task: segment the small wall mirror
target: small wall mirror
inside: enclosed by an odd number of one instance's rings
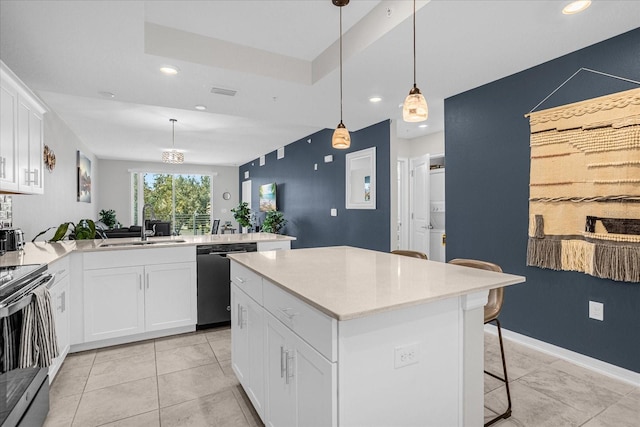
[[[346,154],[346,209],[376,209],[376,147],[371,147],[366,149]]]

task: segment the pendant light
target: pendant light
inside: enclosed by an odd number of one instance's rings
[[[342,102],[343,98],[342,89],[342,7],[348,4],[350,0],[332,0],[332,3],[340,8],[340,80],[340,122],[333,134],[332,141],[332,147],[338,149],[346,149],[350,147],[350,137],[349,132],[343,123],[342,117],[343,111],[343,106]]]
[[[175,125],[176,119],[170,119],[170,122],[172,122],[172,150],[163,151],[162,156],[162,161],[165,163],[178,164],[182,164],[184,161],[184,154],[175,150]]]
[[[428,107],[425,99],[416,85],[416,27],[415,23],[416,5],[416,1],[414,0],[413,5],[413,65],[414,84],[404,102],[403,109],[403,119],[407,122],[419,122],[427,120],[428,116]]]

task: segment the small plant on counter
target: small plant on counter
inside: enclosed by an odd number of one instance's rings
[[[267,233],[271,233],[278,234],[282,228],[286,225],[287,221],[284,217],[282,212],[276,211],[268,211],[262,224],[262,231]]]
[[[96,227],[94,221],[87,219],[82,219],[76,224],[69,222],[63,223],[59,225],[53,237],[48,242],[55,242],[63,240],[68,237],[69,239],[80,240],[95,239],[96,233]],[[40,236],[55,227],[51,227],[41,232],[32,239],[33,243]],[[71,233],[67,234],[71,226]]]
[[[241,202],[237,207],[231,210],[234,215],[234,219],[238,222],[241,227],[251,227],[251,212],[249,208],[247,202]]]
[[[118,223],[116,216],[115,210],[111,209],[107,210],[102,209],[99,213],[99,221],[103,223],[110,229],[114,229]]]

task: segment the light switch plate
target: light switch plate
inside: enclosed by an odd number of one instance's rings
[[[328,155],[324,156],[324,162],[327,163],[333,162],[333,155]]]
[[[318,165],[316,162],[314,165],[314,170],[317,171],[318,169]]]
[[[332,208],[330,212],[332,217],[336,217],[337,215],[337,209],[333,208]]]
[[[248,179],[249,177],[249,171],[245,171],[244,174],[244,179]]]
[[[604,307],[603,303],[593,301],[589,301],[589,318],[601,321],[603,321],[604,317]]]

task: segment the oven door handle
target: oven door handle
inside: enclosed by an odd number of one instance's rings
[[[32,299],[32,291],[43,285],[49,289],[55,279],[55,274],[45,274],[34,280],[31,285],[27,286],[13,296],[2,302],[0,306],[0,318],[8,317],[21,310],[30,304]]]

